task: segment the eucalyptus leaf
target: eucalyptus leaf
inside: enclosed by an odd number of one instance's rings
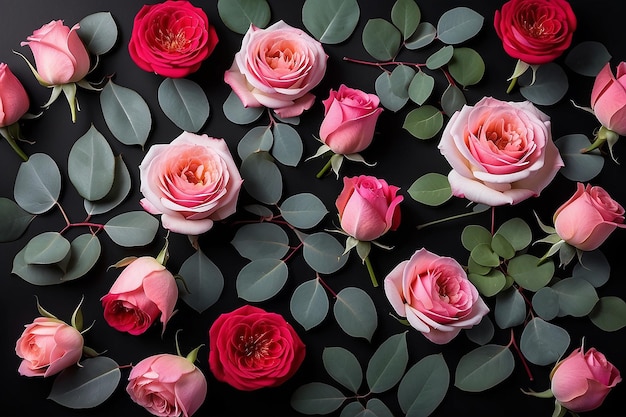
[[[168,118],[177,126],[184,131],[193,132],[198,132],[206,122],[209,116],[210,108],[208,99],[201,86],[191,80],[184,78],[168,78],[163,80],[159,87],[157,96],[160,107]]]
[[[450,374],[449,369],[442,354],[432,354],[423,358],[410,368],[402,378],[399,385],[397,394],[398,402],[402,410],[406,417],[428,417],[439,406],[444,399],[449,387],[450,379]]]
[[[393,59],[399,51],[401,43],[401,33],[392,23],[380,18],[369,19],[364,28],[362,34],[362,42],[365,50],[374,58],[381,61],[387,61]]]
[[[152,242],[159,227],[159,221],[149,214],[143,211],[131,211],[116,216],[111,219],[104,225],[104,229],[108,236],[117,244],[124,247],[144,246]]]
[[[0,223],[0,242],[8,242],[16,240],[21,237],[28,227],[29,225],[36,216],[27,212],[16,203],[14,201],[4,197],[0,197],[0,219],[3,219]]]
[[[440,18],[437,24],[437,36],[440,41],[449,45],[459,44],[470,39],[481,31],[484,20],[483,16],[471,9],[466,7],[457,7],[445,12]]]
[[[614,296],[607,296],[599,299],[591,313],[589,315],[590,320],[599,328],[604,331],[611,332],[617,331],[625,327],[626,327],[626,302],[621,298]]]
[[[316,278],[300,284],[293,292],[290,302],[290,311],[295,320],[303,326],[305,330],[309,330],[320,324],[326,317],[329,310],[329,301],[323,287]]]
[[[467,103],[467,101],[463,93],[459,87],[454,84],[449,84],[442,95],[441,100],[441,104],[443,112],[448,115],[452,115],[463,108]]]
[[[414,69],[406,65],[397,65],[391,73],[390,78],[391,89],[393,94],[404,99],[409,97],[408,92],[409,86],[413,79],[416,73]]]
[[[359,401],[355,400],[356,401],[349,402],[346,406],[342,408],[341,412],[338,417],[364,417],[369,414],[364,405],[362,405]]]
[[[182,278],[183,282],[176,281],[179,288],[179,297],[189,306],[199,313],[203,312],[218,301],[223,291],[224,285],[224,278],[222,272],[200,249],[185,260],[178,271],[178,275]]]
[[[322,358],[325,369],[332,378],[355,394],[358,392],[363,380],[363,374],[360,363],[352,352],[342,347],[326,347],[323,351]]]
[[[237,152],[242,161],[251,154],[262,151],[268,152],[272,148],[274,137],[270,126],[256,126],[251,129],[242,137],[237,146]]]
[[[302,140],[298,132],[294,128],[287,124],[283,123],[275,123],[273,131],[273,146],[271,150],[271,154],[276,160],[285,165],[293,167],[297,166],[303,154],[303,147]]]
[[[422,71],[418,71],[413,78],[410,83],[408,89],[408,94],[410,99],[417,104],[421,106],[426,102],[431,95],[433,91],[435,82],[433,77],[429,75]]]
[[[452,195],[451,188],[447,176],[437,173],[428,173],[415,180],[406,192],[415,200],[421,203],[431,206],[438,206],[444,203],[450,199]]]
[[[559,315],[570,315],[576,317],[581,317],[590,313],[593,309],[599,298],[595,289],[588,281],[580,278],[567,278],[557,282],[550,288],[558,295],[560,311]]]
[[[554,363],[563,356],[570,344],[570,336],[563,328],[547,322],[541,318],[535,317],[524,328],[520,341],[520,348],[525,358],[534,364],[544,366]]]
[[[605,255],[598,249],[595,250],[583,252],[579,263],[574,266],[572,273],[572,278],[580,278],[586,280],[596,288],[600,287],[606,283],[607,283],[610,277],[611,267]]]
[[[254,260],[242,268],[237,276],[236,285],[237,293],[239,297],[249,302],[257,302],[264,301],[273,297],[282,289],[288,278],[288,269],[286,265],[282,260],[266,258]]]
[[[109,52],[116,44],[118,37],[118,29],[115,21],[110,12],[98,12],[89,15],[80,20],[79,25],[78,34],[88,51],[94,55],[99,56]]]
[[[64,272],[56,265],[47,265],[27,264],[24,258],[25,249],[23,249],[17,253],[14,258],[11,272],[31,284],[41,286],[60,284],[64,282],[62,279]]]
[[[512,328],[523,323],[526,317],[526,304],[524,298],[516,288],[512,287],[504,291],[499,293],[496,298],[496,304],[494,313],[496,324],[502,329]]]
[[[14,195],[15,201],[21,208],[30,213],[35,214],[41,214],[46,212],[52,208],[58,200],[61,189],[61,175],[58,167],[56,163],[48,154],[36,153],[29,157],[28,161],[21,164],[18,170],[14,185]]]
[[[386,72],[382,72],[377,78],[375,82],[375,90],[380,99],[380,102],[383,107],[393,112],[397,112],[405,106],[408,101],[408,97],[402,97],[393,93],[391,82],[390,74]]]
[[[405,40],[405,44],[406,48],[410,50],[414,50],[422,48],[431,44],[435,39],[437,35],[435,26],[428,22],[421,22],[412,36]]]
[[[135,91],[129,88],[120,86],[109,80],[100,93],[100,101],[103,114],[107,126],[113,135],[122,143],[126,145],[140,145],[143,147],[150,133],[152,126],[152,117],[148,106],[144,99]]]
[[[492,241],[491,246],[493,250],[498,256],[507,260],[513,258],[515,255],[515,249],[508,241],[505,237],[500,234],[496,233],[493,237]]]
[[[223,104],[222,108],[223,112],[227,119],[233,123],[240,125],[245,125],[253,122],[260,118],[266,107],[245,107],[237,95],[231,91],[231,92]],[[224,3],[232,0],[222,0]]]
[[[319,273],[326,274],[330,274],[337,271],[343,267],[347,261],[349,255],[344,253],[344,247],[336,238],[325,232],[317,232],[306,237],[303,242],[303,256],[308,265],[314,270]]]
[[[116,390],[121,378],[120,366],[113,360],[103,355],[83,360],[80,366],[75,365],[65,369],[55,378],[48,398],[62,406],[74,409],[84,409],[96,407],[109,398]]]
[[[84,200],[84,207],[87,214],[92,215],[102,214],[108,212],[123,202],[128,195],[131,189],[131,177],[128,169],[120,154],[120,156],[115,157],[114,179],[110,191],[103,198],[96,201]]]
[[[100,259],[101,251],[101,245],[98,237],[89,233],[85,233],[72,240],[70,248],[70,256],[66,271],[62,279],[65,281],[70,281],[81,277],[87,274]]]
[[[559,313],[559,301],[558,294],[549,287],[544,287],[537,291],[532,298],[532,306],[537,315],[543,319],[549,321],[557,317]]]
[[[255,199],[264,204],[275,204],[281,199],[283,188],[282,174],[270,156],[267,152],[258,152],[248,156],[247,158],[243,160],[240,169],[240,173],[244,180],[243,184],[246,191]]]
[[[519,217],[515,217],[507,220],[497,229],[495,235],[503,236],[515,251],[521,251],[530,245],[532,238],[532,231],[526,222]]]
[[[258,216],[263,220],[271,220],[274,216],[272,210],[265,206],[260,204],[250,204],[242,207],[247,211]]]
[[[252,25],[261,28],[265,28],[270,21],[271,17],[271,12],[269,4],[266,0],[218,0],[217,4],[218,8],[218,13],[223,23],[231,30],[240,34],[245,34]]]
[[[485,227],[477,225],[467,225],[463,230],[461,234],[461,240],[463,247],[469,251],[472,251],[477,245],[482,244],[491,245],[492,236],[490,232]]]
[[[490,318],[486,314],[482,319],[480,323],[468,329],[465,329],[465,333],[468,339],[479,345],[484,345],[490,342],[494,336],[495,330],[493,323]]]
[[[491,267],[496,267],[500,265],[500,259],[498,255],[494,252],[490,245],[482,243],[477,245],[471,250],[470,255],[473,260],[477,263],[484,266]]]
[[[365,411],[370,413],[372,417],[394,417],[392,413],[388,407],[378,398],[372,398],[367,401]],[[365,417],[368,415],[366,414],[361,417]]]
[[[491,297],[497,294],[505,288],[506,284],[506,277],[499,269],[491,269],[488,273],[484,274],[469,273],[468,278],[481,294],[486,297]]]
[[[359,288],[353,287],[346,287],[337,294],[335,304],[333,310],[336,321],[344,332],[350,336],[355,337],[362,337],[370,342],[378,323],[378,318],[376,308],[371,298],[366,292]]]
[[[595,41],[584,41],[572,47],[565,57],[565,65],[569,67],[572,71],[584,76],[595,77],[600,71],[611,59],[611,55],[607,49],[602,43]]]
[[[393,24],[401,31],[403,39],[408,39],[416,30],[420,22],[421,16],[421,12],[418,6],[414,0],[396,0],[391,11],[391,19]]]
[[[408,350],[406,338],[407,331],[399,334],[393,335],[386,339],[376,350],[368,363],[366,371],[366,378],[370,391],[376,393],[384,392],[390,389],[400,381],[405,372],[408,361]]]
[[[24,261],[29,264],[54,264],[62,261],[70,251],[70,242],[57,232],[44,232],[33,237],[25,246]]]
[[[494,344],[488,344],[477,348],[462,356],[458,363],[455,373],[455,386],[463,391],[472,392],[481,392],[493,387],[503,381],[510,376],[514,369],[515,363],[513,355],[508,347]]]
[[[428,57],[426,61],[426,68],[433,70],[438,69],[449,63],[453,56],[454,52],[454,48],[449,45],[443,47]]]
[[[74,143],[71,148],[69,153],[67,165],[69,179],[79,194],[84,198],[91,201],[99,200],[105,197],[111,189],[115,178],[115,157],[110,146],[102,134],[92,125],[89,130]]]
[[[480,54],[472,48],[462,47],[454,49],[452,58],[448,64],[448,70],[453,78],[464,87],[466,87],[477,84],[483,78],[485,71],[485,64]]]
[[[592,144],[584,134],[570,134],[558,138],[555,143],[564,162],[564,166],[558,171],[564,176],[571,181],[586,182],[596,177],[602,171],[604,164],[604,158],[598,148],[594,150],[586,153],[581,153],[581,150],[588,147]]]
[[[566,72],[557,64],[553,62],[540,65],[535,74],[535,80],[532,84],[527,79],[526,74],[520,78],[520,92],[524,98],[538,105],[542,105],[546,106],[555,104],[564,97],[569,87]]]
[[[347,398],[336,388],[327,384],[319,382],[312,382],[298,387],[292,395],[290,402],[291,406],[298,412],[309,415],[318,414],[328,414],[338,409],[344,402]]]
[[[239,228],[236,233],[231,242],[240,255],[250,260],[268,258],[279,259],[286,255],[289,249],[289,239],[285,231],[277,224],[265,222],[255,223],[247,224]]]
[[[308,229],[318,225],[328,212],[323,202],[316,196],[310,193],[301,193],[288,197],[279,207],[281,215],[288,223],[297,228]]]
[[[492,270],[493,268],[481,265],[480,265],[470,257],[468,259],[468,263],[467,267],[468,269],[468,273],[473,274],[481,275],[485,275],[489,274]]]
[[[360,15],[360,9],[357,0],[306,0],[302,8],[302,21],[306,29],[312,34],[314,38],[324,44],[337,44],[347,40],[354,31],[358,23]]]
[[[415,137],[419,139],[431,139],[440,131],[443,126],[443,116],[440,110],[433,106],[429,105],[424,105],[408,113],[402,127]]]
[[[511,259],[508,264],[507,273],[523,288],[532,291],[537,291],[547,285],[553,277],[555,268],[552,260],[547,260],[539,264],[539,258],[528,254],[522,254]]]

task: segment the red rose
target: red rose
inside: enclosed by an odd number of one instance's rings
[[[210,25],[206,13],[200,8],[194,6],[186,0],[173,1],[169,0],[162,3],[143,6],[135,17],[128,47],[131,58],[141,69],[167,77],[182,78],[198,70],[201,64],[213,51],[218,42],[218,38],[214,27]]]
[[[510,0],[502,6],[501,10],[495,12],[494,23],[495,29],[503,44],[504,49],[508,55],[531,65],[545,64],[552,61],[561,55],[571,44],[573,33],[576,29],[577,21],[569,3],[565,0]]]
[[[261,388],[278,386],[293,376],[305,358],[305,346],[291,325],[279,314],[269,312],[257,307],[246,305],[231,312],[220,315],[209,330],[209,361],[210,369],[218,380],[225,382],[240,390],[249,391]]]

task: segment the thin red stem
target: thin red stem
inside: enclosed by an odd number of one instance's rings
[[[528,376],[530,381],[533,381],[534,379],[528,364],[525,359],[515,340],[513,329],[511,329],[511,337],[510,341],[509,346],[513,346],[521,360],[524,367]]]
[[[317,279],[324,288],[335,298],[337,298],[337,294],[331,289],[319,275],[320,274],[316,274],[316,277]]]

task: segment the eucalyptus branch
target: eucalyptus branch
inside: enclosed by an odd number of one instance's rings
[[[520,358],[529,378],[530,381],[533,381],[534,379],[529,366],[515,340],[513,329],[511,329],[511,337],[508,347],[513,346],[515,350]]]

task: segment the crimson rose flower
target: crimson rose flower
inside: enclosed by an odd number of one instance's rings
[[[218,380],[225,382],[239,390],[248,391],[280,385],[293,376],[305,358],[305,346],[291,325],[280,314],[268,312],[258,307],[246,305],[231,312],[220,315],[209,330],[209,361],[210,369]]]
[[[128,47],[131,58],[141,69],[158,74],[165,77],[182,78],[198,70],[201,64],[213,51],[218,42],[218,38],[214,27],[210,25],[207,15],[201,8],[195,7],[189,2],[185,0],[173,1],[169,0],[162,3],[143,6],[135,17],[131,36]]]

